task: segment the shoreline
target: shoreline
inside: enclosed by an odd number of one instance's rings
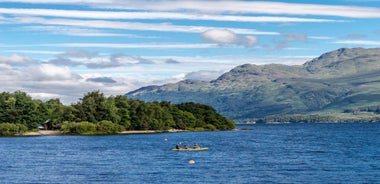
[[[64,135],[63,132],[59,131],[51,130],[40,130],[36,132],[26,132],[20,135],[17,136],[53,136]]]
[[[187,130],[182,130],[172,129],[170,130],[129,130],[120,132],[112,135],[118,135],[137,134],[146,134],[163,133],[170,133],[183,132],[187,132]],[[61,136],[65,135],[62,131],[56,130],[40,130],[36,132],[26,132],[20,135],[16,135],[19,136]],[[96,135],[95,133],[94,135]]]

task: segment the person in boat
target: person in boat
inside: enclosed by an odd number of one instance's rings
[[[200,147],[196,142],[193,147],[193,149],[199,149]]]
[[[182,148],[178,145],[180,144],[176,144],[176,149],[180,149]]]
[[[186,149],[190,149],[189,145],[187,145],[183,148]]]

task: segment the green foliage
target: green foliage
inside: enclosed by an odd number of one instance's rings
[[[96,125],[96,129],[99,134],[115,134],[124,130],[124,127],[120,125],[113,123],[112,122],[107,120],[103,120]]]
[[[218,129],[214,126],[214,125],[210,124],[207,124],[202,127],[206,130],[210,130],[213,131]]]
[[[106,98],[102,92],[101,94],[99,91],[97,91],[86,93],[84,97],[80,99],[80,101],[76,104],[74,106],[77,110],[77,117],[79,121],[99,122],[105,118],[107,110],[106,107]]]
[[[65,121],[65,123],[64,121],[61,127],[61,131],[65,133],[75,133],[76,131],[76,123],[72,122]]]
[[[73,134],[88,135],[95,134],[96,132],[96,125],[92,123],[87,122],[83,121],[85,122],[76,123],[72,122],[64,122],[61,129],[64,133]]]
[[[190,102],[188,103],[183,103],[178,105],[179,109],[184,111],[189,112],[195,116],[196,122],[191,126],[194,127],[203,127],[207,129],[208,130],[217,130],[215,129],[223,130],[227,130],[235,128],[234,122],[228,119],[227,119],[219,114],[211,107],[206,105]],[[209,126],[212,125],[213,127]]]
[[[46,112],[41,109],[43,103],[38,100],[34,100],[24,92],[17,91],[13,93],[4,92],[0,94],[0,122],[20,123],[28,127],[29,129],[36,128],[40,122],[46,118]]]
[[[0,136],[9,136],[20,135],[28,130],[28,128],[24,125],[20,124],[6,123],[0,123]]]
[[[178,110],[173,113],[173,118],[176,123],[176,128],[179,129],[191,129],[195,127],[195,125],[196,119],[192,113],[184,111]]]
[[[13,93],[4,92],[0,94],[0,122],[10,122],[3,125],[0,135],[10,135],[19,134],[28,130],[36,129],[39,124],[45,126],[49,129],[59,129],[68,134],[79,134],[83,135],[98,134],[114,134],[126,130],[168,130],[172,129],[195,130],[213,130],[218,129],[222,130],[231,129],[235,126],[233,121],[225,118],[219,114],[212,108],[208,106],[194,103],[172,104],[169,102],[144,102],[139,100],[129,99],[125,96],[115,96],[105,97],[103,93],[96,91],[87,93],[79,102],[68,106],[63,105],[59,99],[51,99],[44,102],[40,100],[34,100],[24,92],[17,91]]]
[[[94,134],[96,131],[96,125],[92,123],[87,122],[85,121],[86,122],[81,122],[77,124],[76,124],[75,128],[75,132],[73,133],[80,134]]]

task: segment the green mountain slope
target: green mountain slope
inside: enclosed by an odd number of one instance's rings
[[[211,105],[219,112],[225,116],[237,120],[251,118],[259,118],[271,115],[319,112],[342,112],[348,109],[353,109],[380,104],[380,48],[365,49],[361,48],[348,49],[344,48],[323,54],[319,57],[298,66],[292,66],[276,64],[262,65],[255,65],[247,64],[239,66],[222,75],[217,79],[211,82],[188,80],[172,84],[168,84],[161,86],[148,86],[126,94],[128,97],[151,101],[169,101],[176,103],[191,101]]]

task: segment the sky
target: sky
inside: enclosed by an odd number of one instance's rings
[[[35,99],[46,100],[59,97],[64,104],[75,103],[88,92],[98,90],[107,95],[121,95],[144,86],[172,83],[187,79],[212,80],[239,65],[248,63],[260,65],[274,63],[290,65],[300,65],[324,53],[341,48],[361,47],[366,48],[380,47],[380,0],[340,0],[318,1],[284,0],[278,1],[210,0],[67,0],[0,0],[0,91],[13,92],[19,90],[26,92]]]

